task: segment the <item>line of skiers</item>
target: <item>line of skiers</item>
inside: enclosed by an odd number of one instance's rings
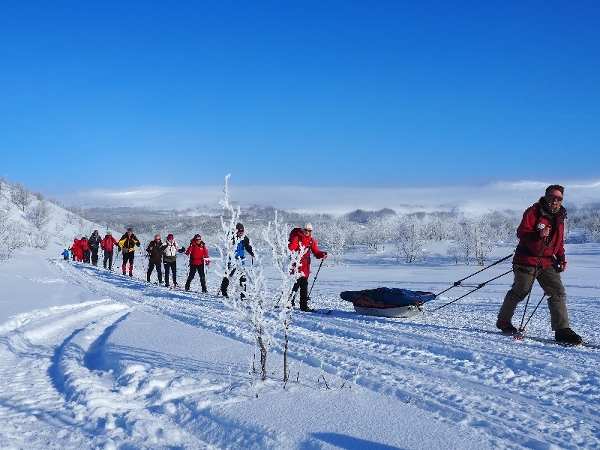
[[[159,282],[163,283],[163,266],[165,287],[170,287],[170,274],[174,288],[178,287],[176,265],[177,253],[185,253],[189,258],[189,274],[185,284],[185,290],[189,292],[191,284],[197,273],[200,279],[202,292],[207,292],[205,267],[211,264],[207,246],[198,233],[191,239],[187,249],[176,242],[172,233],[167,236],[165,243],[158,233],[145,249],[148,259],[148,267],[146,271],[146,278],[149,283],[152,273],[156,270]],[[114,248],[123,253],[122,274],[133,276],[135,248],[142,245],[130,227],[118,241],[107,230],[105,238],[101,240],[96,229],[88,240],[87,235],[80,239],[75,239],[71,250],[74,260],[91,263],[97,267],[99,247],[104,251],[103,267],[112,271]],[[290,234],[289,249],[297,252],[303,249],[304,253],[296,270],[300,275],[293,288],[293,293],[300,292],[300,309],[304,311],[312,311],[308,306],[308,279],[310,275],[311,254],[320,259],[327,259],[327,253],[319,249],[317,242],[312,236],[313,226],[307,222],[303,228],[294,228]],[[249,239],[245,234],[244,225],[238,222],[232,240],[237,243],[234,258],[244,265],[247,253],[254,259],[254,252]],[[220,288],[221,295],[228,297],[229,279],[236,273],[230,261],[228,265],[229,275],[223,277]],[[239,279],[239,285],[245,288],[246,278],[242,274]]]

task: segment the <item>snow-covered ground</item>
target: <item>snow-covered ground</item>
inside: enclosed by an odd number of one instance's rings
[[[281,352],[274,350],[269,355],[269,378],[263,383],[253,369],[256,347],[245,325],[213,295],[220,280],[216,273],[208,273],[209,294],[178,292],[142,281],[142,270],[136,269],[134,279],[88,265],[62,261],[58,247],[44,251],[18,251],[0,269],[0,448],[202,448],[343,449],[520,448],[600,448],[600,350],[585,347],[567,348],[530,339],[517,341],[494,330],[495,315],[511,280],[508,274],[456,303],[435,312],[431,311],[473,288],[457,287],[426,305],[424,313],[411,319],[385,319],[358,315],[338,296],[341,290],[388,286],[440,292],[481,267],[453,265],[442,251],[432,249],[425,263],[399,264],[390,255],[358,249],[346,255],[342,267],[324,266],[313,289],[313,306],[333,310],[331,315],[294,313],[291,335],[291,381],[283,386]],[[600,247],[596,243],[568,246],[569,268],[564,274],[573,329],[592,342],[599,343],[600,281],[597,276]],[[529,336],[551,338],[547,308],[543,304],[528,326]],[[507,261],[467,280],[471,286],[511,269]],[[512,248],[497,248],[491,260],[508,255]],[[530,300],[536,304],[542,295],[537,286]],[[179,276],[182,281],[185,267],[181,259]]]

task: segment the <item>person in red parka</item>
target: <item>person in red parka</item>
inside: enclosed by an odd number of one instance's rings
[[[190,242],[190,244],[185,254],[190,256],[189,269],[189,275],[185,284],[185,290],[189,292],[191,283],[195,277],[196,271],[199,274],[202,288],[202,292],[206,293],[207,291],[205,276],[204,266],[210,264],[209,256],[207,248],[200,235],[196,234]]]
[[[106,270],[108,264],[108,269],[112,271],[113,259],[113,250],[115,245],[119,249],[117,240],[113,237],[111,232],[107,231],[105,236],[102,240],[100,245],[103,251],[104,256],[103,259],[103,266]]]
[[[300,310],[309,312],[314,310],[308,307],[308,279],[310,275],[311,251],[317,259],[327,259],[327,253],[320,250],[317,243],[316,239],[312,237],[313,227],[311,223],[306,223],[303,229],[297,228],[293,230],[290,235],[290,241],[288,246],[289,250],[300,252],[302,247],[304,252],[299,265],[296,269],[300,276],[291,291],[296,292],[300,289]]]
[[[506,295],[498,315],[496,325],[502,332],[512,334],[519,332],[510,322],[518,304],[528,296],[536,279],[548,297],[547,302],[550,312],[552,329],[555,333],[555,339],[558,341],[579,344],[584,340],[569,327],[569,320],[566,304],[567,299],[560,273],[566,269],[568,264],[565,259],[564,240],[564,221],[567,215],[566,209],[562,205],[564,189],[561,185],[551,185],[546,189],[545,194],[538,202],[527,209],[517,230],[518,243],[513,260],[514,283]]]
[[[80,247],[82,251],[83,258],[83,262],[89,264],[90,262],[90,249],[88,240],[87,235],[84,235],[80,241]]]
[[[74,259],[76,259],[80,263],[83,259],[83,252],[80,239],[76,237],[73,242],[71,249],[74,255]]]

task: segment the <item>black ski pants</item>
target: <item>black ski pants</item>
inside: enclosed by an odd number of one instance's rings
[[[224,297],[228,297],[228,293],[227,292],[230,281],[229,278],[230,276],[231,277],[235,274],[236,270],[235,268],[229,273],[229,277],[222,278],[221,289],[220,287],[221,293]],[[239,285],[243,288],[244,292],[246,290],[245,285],[245,284],[247,280],[244,274],[239,279]]]
[[[150,282],[150,278],[153,270],[155,267],[157,272],[159,283],[162,283],[162,271],[161,262],[159,261],[155,261],[149,260],[147,274],[147,281]]]
[[[98,253],[99,249],[97,248],[92,248],[94,247],[90,248],[91,256],[91,263],[95,266],[97,266],[98,260]]]
[[[111,270],[112,270],[113,258],[113,251],[104,251],[103,264],[103,266],[106,270],[107,266],[107,261],[108,263],[108,269]]]
[[[165,261],[164,263],[163,261],[164,266],[165,280],[165,286],[169,287],[169,276],[170,272],[172,272],[172,276],[173,284],[175,287],[177,285],[176,276],[176,261],[169,262]]]
[[[293,286],[292,290],[295,294],[300,289],[300,309],[308,309],[308,278],[300,277]]]
[[[189,269],[190,269],[189,274],[185,286],[185,290],[188,291],[190,290],[190,286],[195,276],[196,272],[197,272],[200,278],[202,288],[202,292],[207,292],[206,282],[205,278],[204,265],[196,265],[190,264]]]
[[[124,275],[126,272],[126,264],[129,263],[129,271],[130,275],[131,275],[133,271],[134,261],[134,251],[131,251],[123,253],[123,260],[122,271]]]

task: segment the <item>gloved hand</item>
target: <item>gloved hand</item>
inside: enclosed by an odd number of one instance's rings
[[[205,263],[206,266],[210,265],[210,260],[205,259],[204,263]]]
[[[121,247],[117,246],[117,252],[120,252],[121,251]]]
[[[139,241],[134,244],[138,247],[140,247],[140,242]]]

